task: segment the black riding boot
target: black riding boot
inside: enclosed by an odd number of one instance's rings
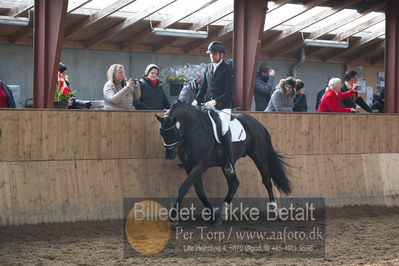
[[[232,144],[231,139],[231,132],[229,129],[226,134],[223,136],[222,136],[221,140],[223,147],[224,152],[227,160],[225,168],[225,174],[229,175],[233,175],[235,174],[234,161],[234,157]]]

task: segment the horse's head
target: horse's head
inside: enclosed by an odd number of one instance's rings
[[[179,146],[182,140],[183,134],[183,130],[179,121],[177,121],[176,117],[171,116],[167,113],[162,117],[155,115],[157,119],[161,124],[160,127],[160,134],[164,141],[164,146],[166,150],[165,155],[166,159],[172,159],[176,158]]]
[[[190,130],[192,127],[192,123],[197,121],[198,117],[198,111],[193,107],[183,102],[178,101],[173,104],[169,110],[165,113],[163,117],[156,115],[157,120],[161,123],[160,128],[160,134],[164,141],[164,147],[166,148],[166,152],[165,157],[168,159],[173,159],[177,156],[178,148],[182,142],[183,138],[184,129]]]

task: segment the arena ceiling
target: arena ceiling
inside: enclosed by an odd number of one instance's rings
[[[63,47],[94,49],[191,54],[204,54],[208,43],[213,40],[219,40],[225,42],[228,48],[228,55],[231,55],[233,31],[233,0],[198,0],[194,1],[176,0],[70,0],[68,6]],[[261,51],[261,58],[279,60],[296,60],[304,47],[307,61],[353,63],[371,65],[384,63],[385,31],[385,1],[373,0],[276,0],[268,2],[266,19],[262,36]],[[34,0],[0,0],[0,16],[29,18],[30,22],[28,26],[20,26],[0,24],[0,43],[27,45],[33,44],[33,34]],[[181,37],[155,36],[152,31],[154,27],[169,29],[179,29],[208,32],[207,39],[197,39]],[[349,42],[349,48],[313,47],[304,45],[304,39],[328,40]]]

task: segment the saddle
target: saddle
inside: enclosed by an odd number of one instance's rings
[[[232,114],[230,124],[230,129],[232,138],[232,142],[237,142],[244,141],[246,138],[246,133],[244,128],[238,119],[236,119]],[[221,121],[216,111],[212,110],[207,110],[207,114],[209,119],[208,121],[209,121],[212,127],[213,134],[217,143],[221,143],[222,131]]]

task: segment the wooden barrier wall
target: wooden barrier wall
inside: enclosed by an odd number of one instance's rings
[[[184,172],[175,165],[179,162],[164,160],[164,151],[159,133],[159,123],[154,117],[154,112],[80,111],[60,110],[0,110],[0,225],[34,224],[44,222],[90,221],[122,218],[122,203],[124,197],[176,197],[178,188],[185,176]],[[290,166],[290,178],[294,186],[292,197],[325,197],[327,206],[341,206],[349,204],[366,204],[392,206],[399,206],[399,115],[349,114],[250,113],[263,123],[270,133],[274,147],[281,153],[287,156]],[[237,173],[241,184],[237,192],[238,197],[268,197],[255,166],[248,157],[237,162]],[[207,195],[213,197],[224,197],[228,188],[219,168],[208,169],[204,176]],[[196,197],[192,189],[188,196]]]

